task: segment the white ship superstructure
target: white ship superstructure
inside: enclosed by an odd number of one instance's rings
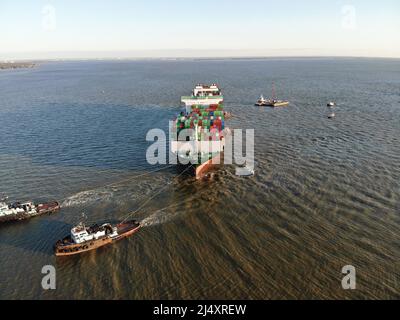
[[[187,108],[196,105],[204,105],[202,106],[211,105],[217,105],[223,102],[224,98],[220,89],[217,84],[208,85],[198,84],[194,89],[191,96],[182,96],[181,101]]]
[[[100,239],[105,237],[114,238],[118,236],[117,228],[113,227],[109,224],[105,224],[99,227],[95,226],[96,227],[86,228],[84,224],[80,224],[72,229],[71,230],[71,236],[74,243],[79,244],[89,241],[96,240]]]
[[[10,216],[27,213],[31,215],[34,215],[38,213],[36,208],[32,202],[29,202],[21,204],[17,203],[18,204],[9,204],[4,201],[6,200],[2,200],[1,202],[0,200],[0,217],[5,217]]]

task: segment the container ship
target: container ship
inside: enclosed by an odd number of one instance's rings
[[[25,220],[42,215],[55,212],[59,210],[60,206],[58,202],[53,202],[40,204],[36,204],[32,202],[20,203],[21,202],[9,203],[7,202],[7,198],[3,198],[5,199],[0,200],[0,223],[5,222],[20,221]]]
[[[115,225],[107,223],[100,226],[94,225],[90,227],[86,227],[82,222],[73,228],[71,230],[70,235],[57,242],[54,247],[56,256],[68,256],[80,254],[89,251],[97,249],[128,237],[137,232],[141,227],[140,223],[133,221],[128,221]]]
[[[192,173],[198,180],[206,175],[208,171],[216,165],[221,164],[225,145],[226,139],[231,133],[230,129],[225,126],[225,119],[228,114],[224,111],[222,91],[214,84],[210,86],[202,85],[197,85],[193,91],[193,96],[189,99],[182,97],[182,102],[185,106],[185,110],[181,112],[174,122],[174,125],[172,129],[173,137],[171,144],[171,150],[177,157],[178,165],[191,168]],[[183,135],[181,131],[185,131]]]

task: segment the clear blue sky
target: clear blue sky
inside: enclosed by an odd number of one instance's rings
[[[11,0],[0,0],[0,58],[61,57],[127,57],[150,56],[253,56],[305,55],[379,56],[400,57],[400,0],[213,0],[192,1],[188,0]]]

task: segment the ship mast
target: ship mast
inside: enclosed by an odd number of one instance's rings
[[[275,93],[275,85],[273,81],[272,86],[272,99],[273,101],[276,100]]]

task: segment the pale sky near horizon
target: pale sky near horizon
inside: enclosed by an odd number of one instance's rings
[[[0,0],[0,59],[63,58],[173,57],[244,56],[347,56],[400,57],[400,1],[396,0],[229,0],[205,0],[201,1],[181,0],[109,0]]]

